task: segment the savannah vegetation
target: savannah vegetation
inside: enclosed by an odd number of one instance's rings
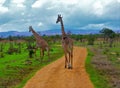
[[[45,57],[43,58],[43,62],[41,62],[40,54],[39,49],[36,50],[36,54],[34,54],[35,41],[33,36],[27,37],[22,37],[18,39],[18,37],[14,37],[10,36],[10,37],[2,39],[1,38],[0,45],[0,88],[22,88],[22,87],[25,83],[37,70],[54,61],[63,55],[63,53],[61,48],[62,47],[57,45],[57,41],[55,45],[52,40],[52,42],[49,42],[50,48],[50,57],[51,61],[48,61],[47,53],[45,53]],[[33,51],[33,53],[31,56],[30,52]],[[46,38],[45,36],[44,38]]]
[[[99,32],[102,33],[98,36],[94,35],[95,40],[93,45],[87,46],[88,50],[88,55],[86,61],[86,71],[89,73],[91,81],[92,81],[95,87],[96,88],[119,88],[120,86],[120,33],[116,33],[110,29],[106,28],[104,28]]]
[[[54,61],[63,55],[63,51],[60,45],[61,45],[61,37],[60,35],[56,35],[50,36],[43,35],[43,38],[47,41],[50,46],[50,57],[51,61],[49,63],[46,53],[42,63],[39,53],[39,49],[36,50],[36,56],[34,52],[35,48],[35,40],[33,36],[26,37],[20,36],[15,36],[17,37],[10,36],[7,38],[0,38],[0,88],[22,88],[29,78],[30,78],[34,75],[37,70]],[[110,29],[108,28],[104,28],[98,33],[100,34],[84,34],[86,35],[78,34],[79,35],[73,34],[69,31],[68,34],[74,40],[74,44],[75,46],[86,47],[88,50],[88,55],[86,61],[86,70],[90,76],[90,78],[96,88],[109,88],[120,87],[120,40],[120,33],[116,33]],[[32,51],[32,54],[29,53]]]

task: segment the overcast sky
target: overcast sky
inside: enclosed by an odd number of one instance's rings
[[[57,15],[60,14],[63,16],[63,20],[65,28],[68,29],[85,29],[83,30],[89,29],[100,30],[104,27],[106,27],[110,28],[114,30],[120,30],[120,0],[0,0],[0,32],[7,31],[28,31],[28,28],[31,24],[36,31],[40,31],[54,29],[60,29],[60,24],[56,24]]]

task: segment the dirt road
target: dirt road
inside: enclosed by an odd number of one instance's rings
[[[56,61],[51,64],[48,65],[43,68],[34,75],[36,76],[34,76],[28,81],[24,87],[25,88],[94,88],[93,84],[91,82],[87,73],[86,74],[85,65],[85,60],[87,55],[87,51],[86,48],[74,47],[74,65],[72,70],[70,69],[65,69],[64,66],[64,57],[63,57]]]

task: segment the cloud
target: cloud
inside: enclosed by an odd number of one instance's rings
[[[0,6],[0,14],[1,14],[5,13],[9,11],[7,7]]]
[[[18,7],[23,8],[26,6],[24,4],[25,0],[13,0],[10,2]]]
[[[43,26],[43,24],[44,23],[40,22],[39,21],[38,26]]]
[[[4,4],[5,0],[0,0],[0,6]]]
[[[101,16],[103,13],[103,6],[101,2],[100,1],[96,1],[98,2],[94,3],[93,8],[94,14],[98,15],[96,16]]]
[[[88,24],[87,26],[83,27],[80,28],[82,29],[101,29],[106,26],[104,25],[106,24]]]
[[[37,1],[31,0],[0,0],[0,30],[3,31],[15,30],[20,31],[27,31],[29,26],[31,25],[37,30],[46,30],[60,28],[60,25],[55,23],[58,14],[62,14],[63,18],[64,25],[66,29],[77,29],[84,28],[84,30],[88,28],[100,30],[103,26],[109,27],[114,29],[115,30],[120,30],[120,0],[35,0]]]
[[[5,0],[0,0],[0,14],[2,14],[8,12],[8,7],[3,6],[3,5],[5,2]]]
[[[43,6],[43,4],[47,1],[45,0],[37,0],[37,1],[33,3],[31,7],[34,8],[39,8]]]
[[[116,0],[118,1],[119,4],[120,2],[120,0]]]

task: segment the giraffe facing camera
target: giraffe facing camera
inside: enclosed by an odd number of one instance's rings
[[[60,22],[61,26],[62,36],[62,46],[64,51],[65,57],[65,68],[72,69],[73,67],[73,40],[66,34],[64,30],[64,26],[62,18],[60,14],[59,14],[57,19],[56,22],[56,23]]]

